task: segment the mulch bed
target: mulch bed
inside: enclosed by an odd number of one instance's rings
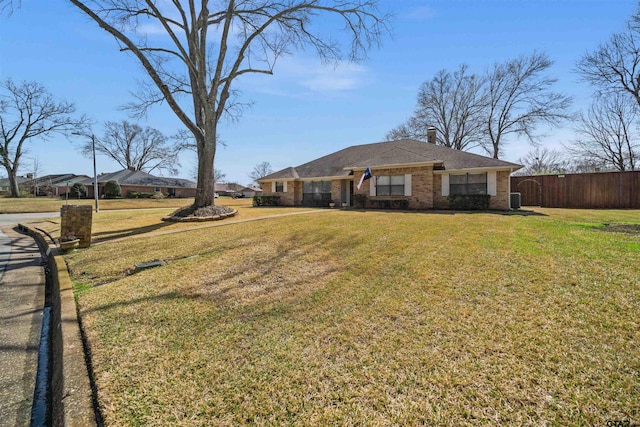
[[[199,222],[220,220],[234,216],[237,214],[237,210],[224,206],[217,206],[215,205],[198,208],[192,205],[191,206],[180,208],[169,215],[162,218],[163,221],[178,222]]]

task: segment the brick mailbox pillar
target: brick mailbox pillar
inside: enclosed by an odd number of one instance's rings
[[[92,205],[63,205],[61,208],[61,237],[71,233],[77,237],[80,241],[78,247],[81,248],[88,248],[91,244],[92,216]]]

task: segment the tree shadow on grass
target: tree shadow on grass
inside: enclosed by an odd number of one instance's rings
[[[150,233],[171,225],[171,223],[160,221],[159,223],[138,227],[94,233],[92,233],[94,243],[106,242],[118,239],[129,237],[136,235]]]
[[[212,265],[212,276],[210,280],[163,293],[109,303],[79,310],[83,314],[140,304],[152,301],[185,299],[202,301],[207,300],[221,307],[236,307],[239,316],[246,321],[289,310],[294,304],[286,303],[308,296],[316,290],[322,288],[338,273],[347,269],[346,265],[327,259],[313,259],[314,250],[319,247],[334,260],[346,251],[356,250],[365,245],[364,237],[348,234],[338,235],[328,233],[310,236],[305,233],[300,232],[279,243],[276,250],[267,254],[260,252],[258,259],[251,259],[242,265],[234,266],[223,272],[215,271]],[[225,250],[240,249],[244,246],[253,246],[253,242],[246,242]],[[168,262],[164,265],[156,268],[170,268],[173,263],[183,260],[184,258]],[[154,270],[142,270],[148,272]]]

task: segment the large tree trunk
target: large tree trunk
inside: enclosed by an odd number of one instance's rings
[[[194,206],[199,207],[211,206],[215,204],[214,192],[214,177],[213,177],[216,142],[215,130],[213,133],[209,132],[206,134],[203,141],[198,141],[198,167],[197,188]]]
[[[15,170],[11,168],[7,168],[8,177],[9,181],[10,193],[10,197],[16,198],[20,197],[19,187],[18,186],[16,170]]]

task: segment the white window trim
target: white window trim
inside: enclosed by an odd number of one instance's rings
[[[276,193],[276,183],[274,180],[272,183],[272,193]]]
[[[283,181],[283,192],[286,193],[287,191],[287,181]]]
[[[496,171],[488,171],[487,174],[487,193],[491,196],[496,196],[497,194],[497,176]]]
[[[370,185],[370,196],[375,198],[377,190],[376,189],[377,177],[374,176],[369,179]]]
[[[405,174],[404,177],[404,195],[407,196],[411,196],[412,194],[412,175],[410,174]]]
[[[449,174],[447,173],[442,175],[442,184],[441,188],[442,196],[449,196]]]

